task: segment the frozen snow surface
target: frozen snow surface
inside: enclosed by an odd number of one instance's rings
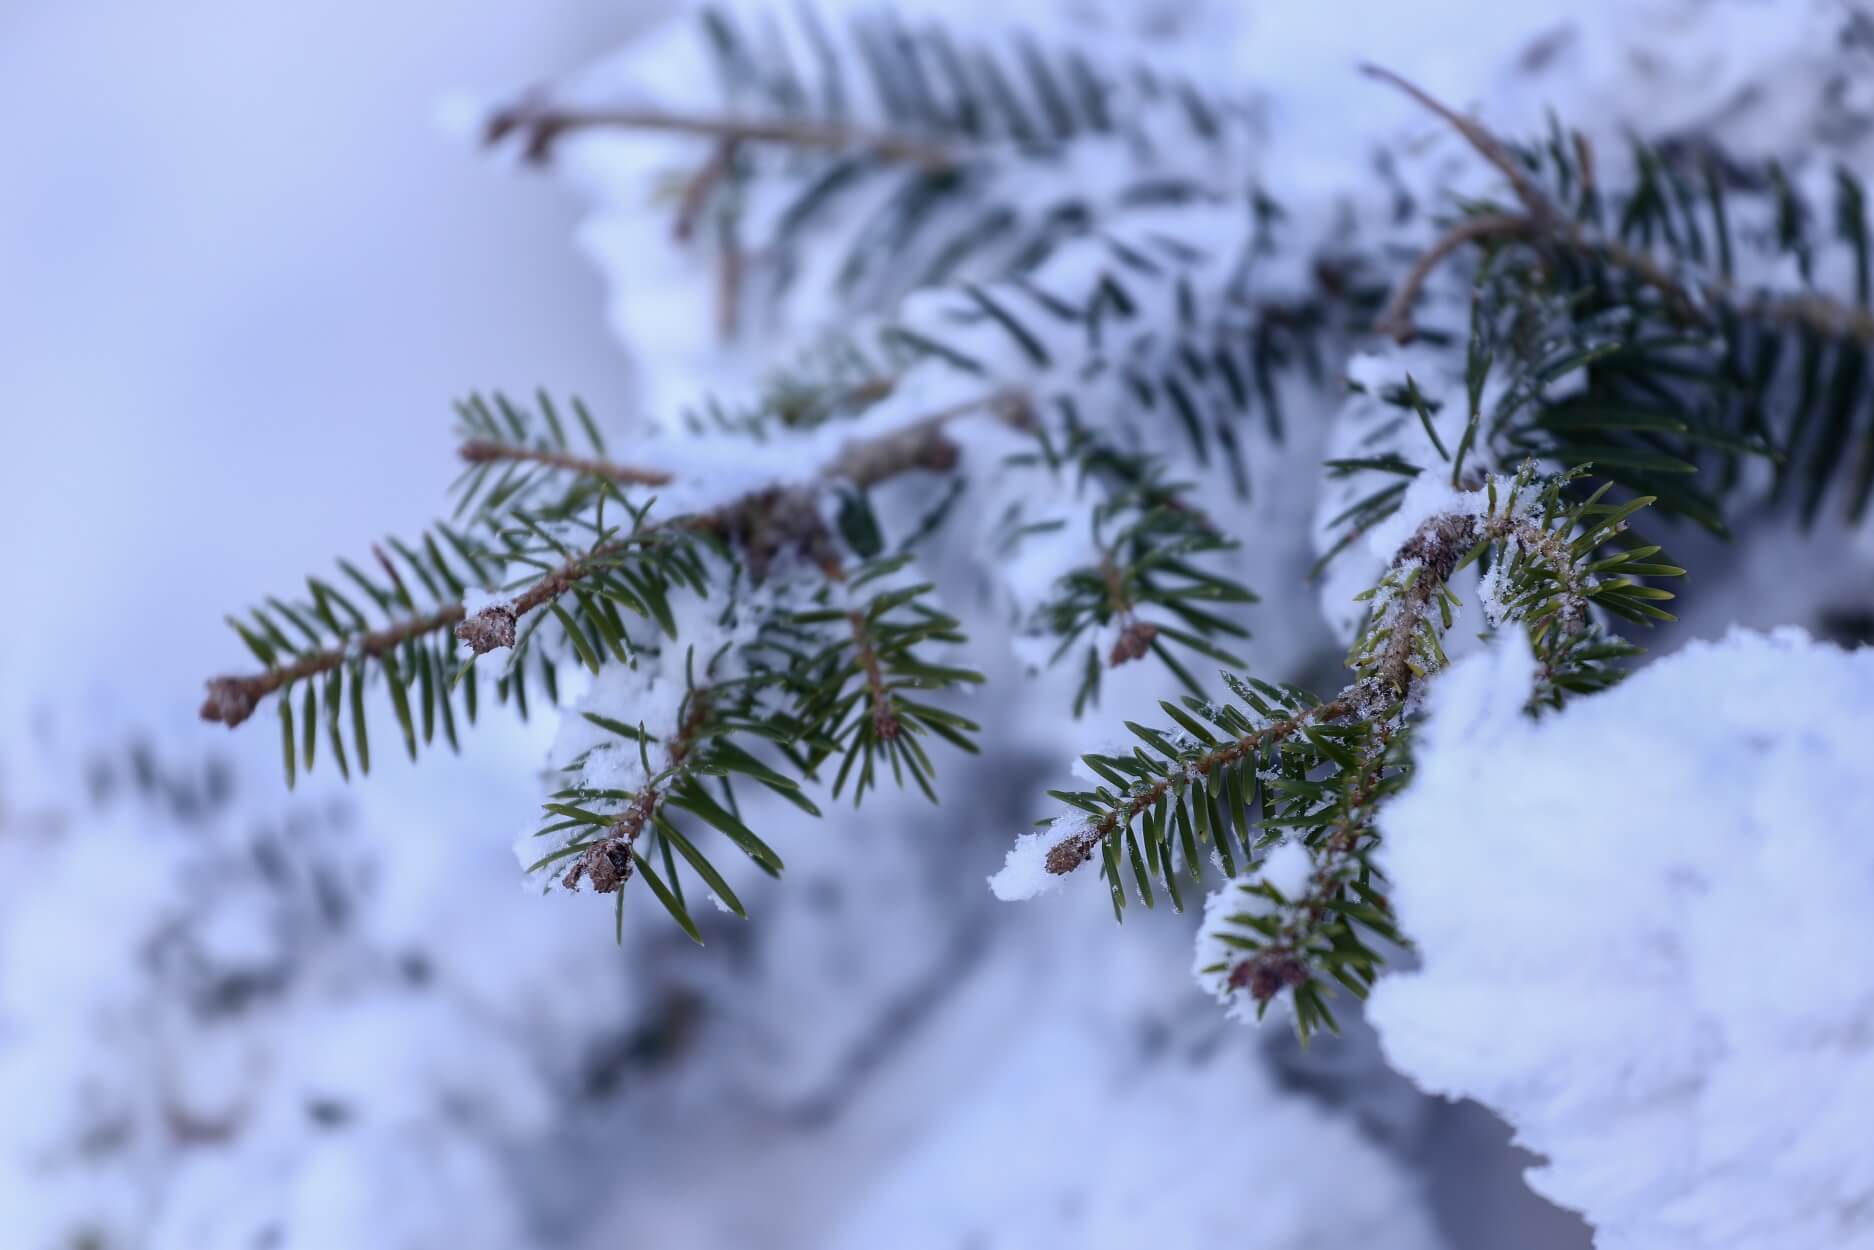
[[[1874,1094],[1874,756],[1874,650],[1845,651],[1787,629],[1693,644],[1646,667],[1615,689],[1535,721],[1522,714],[1533,665],[1520,636],[1460,663],[1435,687],[1411,786],[1380,817],[1387,840],[1381,857],[1403,925],[1419,945],[1423,968],[1384,977],[1368,1006],[1389,1060],[1432,1092],[1479,1099],[1510,1121],[1521,1144],[1547,1158],[1529,1179],[1544,1196],[1584,1214],[1605,1250],[1838,1250],[1874,1246],[1874,1164],[1865,1123]]]
[[[1144,986],[1161,977],[1176,954],[1158,935],[1125,932],[1098,914],[1076,918],[1057,908],[1042,921],[1069,941],[1037,944],[1022,969],[1007,964],[991,977],[1020,977],[1026,992],[1041,999],[1020,1032],[957,1092],[953,1107],[857,1207],[832,1244],[837,1250],[1072,1247],[1102,1250],[1247,1244],[1272,1250],[1368,1245],[1407,1250],[1442,1246],[1415,1181],[1349,1119],[1277,1089],[1261,1056],[1204,1006],[1170,995],[1158,1015],[1141,1016],[1147,995],[1091,1000],[1070,978],[1086,953],[1095,953],[1114,981]]]
[[[637,990],[585,915],[543,906],[516,888],[512,861],[488,838],[463,842],[438,803],[429,816],[363,829],[343,803],[251,800],[226,764],[174,759],[145,735],[108,729],[93,716],[82,731],[87,748],[11,749],[0,824],[0,1094],[0,1243],[10,1247],[150,1247],[154,1250],[247,1250],[253,1246],[517,1249],[537,1245],[507,1152],[538,1148],[566,1117],[588,1049],[634,1021]]]

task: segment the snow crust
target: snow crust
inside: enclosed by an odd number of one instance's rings
[[[1374,1245],[1393,1250],[1428,1250],[1445,1245],[1399,1167],[1343,1117],[1278,1092],[1259,1056],[1232,1041],[1245,1035],[1213,1013],[1192,1017],[1166,993],[1165,960],[1175,958],[1175,933],[1128,932],[1089,908],[1070,915],[1063,899],[1029,926],[1022,967],[1005,963],[986,971],[974,993],[1019,1014],[1021,1026],[989,1060],[957,1080],[951,1114],[912,1141],[883,1183],[859,1203],[829,1245],[837,1250],[903,1247],[907,1250],[1034,1250],[1037,1246],[1124,1250],[1147,1246],[1253,1245],[1268,1250]],[[1098,963],[1110,992],[1090,1000],[1067,974],[1089,955]],[[1147,1038],[1140,1046],[1113,1046],[1115,1037]]]
[[[609,957],[584,915],[546,911],[515,889],[512,863],[488,840],[462,846],[455,830],[419,817],[389,829],[358,829],[342,809],[307,803],[234,805],[227,775],[145,745],[26,754],[17,740],[8,753],[11,777],[0,825],[0,1103],[0,1244],[27,1250],[85,1244],[176,1250],[238,1250],[290,1235],[289,1245],[520,1250],[536,1245],[527,1193],[507,1162],[510,1151],[538,1148],[566,1114],[566,1082],[590,1044],[633,1019],[634,988],[604,971]],[[578,994],[557,992],[536,974],[549,965],[581,983]],[[74,812],[88,785],[96,798]]]
[[[1453,667],[1434,688],[1412,785],[1380,815],[1387,842],[1378,857],[1424,966],[1382,978],[1368,1007],[1390,1061],[1430,1091],[1483,1101],[1514,1125],[1520,1142],[1548,1159],[1528,1177],[1536,1191],[1587,1216],[1605,1250],[1837,1250],[1874,1245],[1874,1155],[1867,1150],[1866,1110],[1874,1104],[1874,983],[1866,974],[1874,921],[1874,651],[1845,652],[1788,628],[1693,644],[1644,668],[1617,688],[1535,721],[1521,712],[1534,671],[1520,634]]]

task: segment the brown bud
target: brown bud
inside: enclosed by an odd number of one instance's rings
[[[1400,548],[1395,563],[1413,559],[1421,561],[1429,575],[1441,583],[1450,578],[1459,560],[1476,541],[1476,518],[1457,513],[1435,518],[1425,524]]]
[[[595,892],[604,894],[613,892],[629,879],[633,866],[629,844],[621,841],[608,841],[587,850],[580,860],[580,865]]]
[[[1093,843],[1082,837],[1070,837],[1050,848],[1045,860],[1046,872],[1057,875],[1065,875],[1072,872],[1089,859]]]
[[[217,677],[208,682],[208,694],[200,710],[200,717],[206,721],[222,723],[232,728],[240,724],[252,714],[256,706],[256,700],[245,682],[235,677]]]
[[[1038,424],[1030,398],[1024,392],[1008,391],[997,396],[991,401],[990,408],[997,418],[1013,428],[1026,431],[1033,431]]]
[[[915,459],[917,467],[933,472],[946,472],[956,468],[960,458],[960,449],[954,441],[940,435],[933,435],[919,446]]]
[[[1127,625],[1115,643],[1109,658],[1109,666],[1116,667],[1124,663],[1144,657],[1148,652],[1159,631],[1157,627],[1149,622],[1133,621]]]
[[[478,655],[499,648],[512,647],[516,639],[516,617],[511,608],[504,604],[494,604],[458,623],[455,630],[456,637],[467,644]]]
[[[1288,951],[1266,950],[1235,965],[1231,971],[1227,982],[1229,989],[1246,989],[1258,1003],[1266,1003],[1286,988],[1292,989],[1306,983],[1310,978],[1305,964]]]

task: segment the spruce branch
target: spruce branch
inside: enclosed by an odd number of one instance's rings
[[[471,464],[514,463],[532,463],[586,477],[601,478],[623,485],[661,486],[669,484],[674,479],[667,471],[617,464],[595,457],[582,457],[563,452],[539,449],[482,439],[471,439],[461,444],[458,450],[461,459]]]
[[[1728,274],[1713,274],[1683,263],[1670,268],[1646,249],[1594,234],[1576,214],[1566,212],[1544,191],[1512,149],[1480,123],[1457,112],[1402,76],[1377,66],[1365,65],[1362,72],[1396,87],[1451,125],[1482,157],[1504,174],[1523,210],[1520,214],[1490,213],[1467,218],[1436,240],[1418,259],[1398,285],[1373,329],[1404,343],[1414,335],[1410,312],[1432,271],[1467,244],[1506,239],[1530,241],[1543,248],[1563,248],[1601,260],[1658,293],[1672,318],[1682,325],[1714,332],[1720,328],[1715,308],[1728,307],[1744,315],[1809,330],[1827,337],[1874,344],[1874,313],[1812,290],[1792,295],[1740,289]],[[1578,134],[1575,148],[1584,184],[1584,203],[1593,200],[1592,150]]]
[[[853,152],[930,171],[948,170],[960,159],[953,147],[918,133],[880,130],[843,122],[808,119],[781,119],[675,112],[649,107],[614,107],[588,110],[556,106],[535,95],[493,113],[485,124],[484,141],[492,145],[517,132],[524,137],[524,154],[529,161],[540,164],[550,160],[553,146],[564,134],[591,129],[617,129],[690,135],[719,141],[712,163],[727,164],[720,155],[724,147],[745,144],[770,144],[784,147]],[[707,164],[698,176],[713,183],[719,176]]]
[[[1488,240],[1525,237],[1536,227],[1527,216],[1491,213],[1468,217],[1446,232],[1421,254],[1396,286],[1385,307],[1373,326],[1373,331],[1402,343],[1408,342],[1416,335],[1411,314],[1428,279],[1445,260],[1467,245]]]
[[[731,137],[720,140],[713,148],[709,157],[685,183],[673,225],[673,237],[680,241],[691,238],[717,185],[730,175],[741,147],[741,139]]]
[[[497,649],[515,646],[516,627],[531,613],[551,605],[584,580],[618,564],[621,557],[664,540],[670,528],[664,525],[648,525],[629,535],[597,543],[588,550],[570,556],[561,564],[552,568],[510,600],[485,606],[455,626],[456,637],[478,655]]]
[[[537,163],[549,160],[561,135],[596,128],[691,135],[707,150],[678,187],[673,231],[678,241],[696,238],[706,216],[718,227],[704,235],[715,280],[719,326],[728,333],[757,303],[786,316],[788,294],[805,273],[827,274],[833,304],[843,312],[883,312],[906,294],[957,278],[1031,271],[1063,242],[1097,233],[1105,219],[1134,205],[1237,198],[1243,181],[1234,172],[1256,130],[1246,101],[1159,79],[1148,67],[1103,67],[1072,51],[1050,52],[1022,39],[1007,47],[961,45],[940,24],[909,28],[887,13],[859,13],[824,28],[810,10],[757,25],[727,11],[706,9],[699,30],[722,90],[718,109],[676,112],[631,99],[561,103],[537,91],[485,119],[488,143],[519,139],[523,155]],[[1089,197],[1080,185],[1053,190],[1050,203],[1031,204],[1037,167],[1066,165],[1076,144],[1101,143],[1131,172],[1121,187]],[[842,253],[831,265],[806,260],[809,245]],[[790,50],[790,33],[815,52],[804,68]]]
[[[1105,653],[1090,643],[1074,707],[1077,715],[1098,698],[1101,671],[1155,655],[1193,692],[1201,689],[1197,680],[1171,651],[1170,646],[1225,664],[1240,665],[1243,661],[1220,645],[1220,638],[1248,638],[1249,631],[1218,609],[1258,602],[1256,593],[1203,561],[1236,550],[1237,542],[1222,535],[1208,518],[1184,501],[1193,483],[1167,480],[1161,464],[1149,457],[1126,457],[1101,446],[1087,447],[1082,469],[1108,479],[1109,494],[1090,513],[1094,561],[1064,573],[1039,611],[1035,627],[1060,637],[1050,661],[1057,661],[1095,630],[1110,628],[1117,632]]]
[[[1354,714],[1356,706],[1351,699],[1311,705],[1289,716],[1246,731],[1233,740],[1180,760],[1179,773],[1168,772],[1132,789],[1118,802],[1089,824],[1053,845],[1045,858],[1047,872],[1066,876],[1081,866],[1116,833],[1128,830],[1131,822],[1158,807],[1182,785],[1215,775],[1291,738],[1312,722],[1330,723]]]
[[[901,726],[896,716],[866,614],[854,608],[847,615],[858,664],[863,674],[869,701],[871,719],[874,731],[880,740],[888,742],[898,738]]]
[[[926,733],[973,752],[975,723],[915,696],[981,681],[976,672],[936,662],[928,648],[962,643],[956,621],[926,604],[931,585],[900,585],[903,557],[828,572],[803,603],[800,598],[812,577],[794,578],[756,600],[746,578],[729,578],[717,645],[691,643],[678,674],[670,664],[644,666],[636,673],[647,694],[680,679],[684,692],[665,736],[593,709],[580,714],[603,735],[563,767],[569,781],[545,802],[539,836],[561,840],[531,865],[530,873],[572,860],[557,880],[569,890],[586,880],[599,893],[613,892],[640,878],[687,934],[703,940],[685,900],[684,865],[733,913],[744,915],[742,904],[710,860],[704,833],[713,829],[770,876],[782,872],[781,858],[746,824],[733,784],[749,779],[813,817],[821,814],[801,784],[820,780],[820,765],[837,754],[845,757],[831,788],[835,798],[856,774],[855,802],[874,782],[874,760],[880,754],[935,800],[932,760],[918,739]]]
[[[575,890],[583,876],[597,893],[610,893],[621,887],[631,874],[635,844],[664,799],[669,779],[680,777],[710,713],[711,691],[706,687],[689,690],[678,728],[668,744],[665,766],[659,776],[664,782],[648,778],[621,815],[593,844],[587,847],[562,878],[563,887]]]
[[[1574,518],[1566,516],[1552,529],[1518,512],[1513,488],[1508,507],[1497,508],[1495,482],[1490,483],[1490,509],[1482,518],[1469,513],[1443,513],[1426,519],[1396,553],[1386,580],[1376,589],[1383,600],[1380,627],[1370,630],[1367,638],[1379,640],[1379,646],[1356,647],[1349,664],[1372,679],[1388,697],[1406,698],[1428,670],[1422,647],[1427,638],[1436,639],[1429,613],[1449,597],[1448,586],[1453,574],[1490,546],[1504,548],[1510,561],[1541,570],[1537,593],[1546,596],[1538,623],[1552,622],[1569,638],[1586,626],[1589,604],[1601,588],[1591,583],[1569,538]],[[1532,604],[1517,599],[1518,606],[1526,610]],[[1531,479],[1525,474],[1517,483],[1527,485]]]
[[[637,510],[629,532],[595,531],[594,541],[582,550],[535,541],[544,532],[519,505],[539,498],[548,478],[465,478],[463,505],[477,503],[482,518],[502,518],[512,542],[500,536],[492,549],[442,526],[440,530],[470,568],[484,566],[491,556],[525,557],[539,572],[509,596],[468,613],[459,597],[466,587],[433,539],[427,541],[428,559],[398,547],[438,598],[453,590],[457,601],[365,631],[362,616],[324,583],[315,584],[316,611],[292,611],[291,618],[315,645],[309,649],[292,648],[263,616],[261,632],[233,623],[266,667],[261,673],[212,677],[201,718],[236,727],[267,697],[351,665],[405,661],[392,693],[402,715],[403,688],[442,661],[425,649],[420,660],[409,649],[417,640],[452,632],[475,656],[525,643],[529,619],[597,580],[609,595],[641,612],[657,610],[654,582],[630,577],[632,561],[679,559],[687,535],[708,535],[745,546],[757,577],[783,550],[797,550],[823,568],[837,565],[832,536],[819,516],[817,497],[842,481],[867,488],[912,471],[952,471],[959,455],[948,428],[962,418],[985,413],[1021,429],[1032,419],[1023,394],[997,390],[875,435],[853,437],[816,473],[796,486],[760,491],[698,513],[653,520]],[[589,487],[597,482],[622,503],[619,485],[662,485],[673,479],[669,473],[570,453],[560,420],[543,395],[542,412],[551,436],[537,433],[526,416],[500,398],[494,410],[476,398],[460,408],[468,431],[463,457],[481,474],[498,465],[534,468],[571,484],[548,504],[549,514],[562,515],[598,497]],[[415,606],[392,568],[393,589],[380,589],[347,565],[347,571],[389,614]],[[860,402],[875,402],[890,392],[887,383],[873,381],[849,388]],[[586,615],[594,636],[618,635],[595,603]],[[604,445],[582,408],[574,406],[596,449]],[[514,544],[523,540],[559,557],[550,563]],[[321,614],[338,642],[318,646]],[[606,647],[588,647],[593,665]]]
[[[1511,185],[1529,217],[1539,224],[1546,224],[1554,212],[1553,206],[1509,147],[1484,126],[1447,105],[1399,74],[1374,64],[1368,63],[1361,66],[1361,72],[1367,76],[1390,84],[1445,121],[1456,131],[1487,161],[1499,170]]]
[[[840,480],[867,488],[912,471],[946,472],[956,467],[959,452],[946,430],[954,421],[985,411],[1012,425],[1027,421],[1027,404],[1018,393],[1003,391],[951,405],[897,429],[846,441],[837,455],[808,480],[792,486],[765,488],[699,514],[680,515],[642,527],[638,533],[600,544],[554,568],[509,602],[489,605],[456,627],[456,635],[478,653],[512,644],[514,626],[529,613],[553,603],[571,587],[625,551],[673,530],[690,530],[736,541],[750,553],[751,573],[760,581],[774,557],[787,549],[796,550],[824,571],[838,567],[832,537],[819,514],[817,494]],[[596,475],[616,481],[623,472],[645,473],[601,464]],[[575,471],[592,472],[591,461]]]
[[[448,628],[476,656],[507,647],[515,652],[504,677],[519,698],[526,686],[519,663],[540,618],[550,614],[563,626],[565,643],[595,670],[608,651],[623,659],[633,647],[617,608],[655,617],[667,634],[673,629],[659,582],[702,583],[694,556],[685,555],[686,536],[710,537],[740,550],[758,581],[776,556],[793,551],[826,572],[837,564],[835,537],[820,514],[819,499],[830,488],[848,486],[863,491],[910,471],[949,472],[959,461],[950,426],[959,418],[983,412],[1016,429],[1037,429],[1030,394],[1005,386],[894,428],[849,439],[832,459],[807,477],[692,513],[649,518],[620,488],[668,481],[669,472],[607,459],[598,431],[580,405],[572,407],[594,454],[575,449],[551,401],[542,394],[537,419],[497,396],[492,407],[477,397],[460,407],[468,462],[457,508],[489,532],[486,537],[450,538],[480,586],[495,585],[490,568],[525,566],[532,575],[470,613],[445,603],[446,616],[396,623],[413,634]],[[1160,572],[1195,583],[1154,592],[1186,629],[1155,621],[1148,646],[1196,687],[1163,648],[1167,639],[1228,662],[1233,658],[1204,641],[1210,634],[1242,630],[1196,606],[1201,598],[1246,599],[1247,593],[1183,566],[1181,556],[1222,542],[1201,515],[1172,504],[1164,514],[1185,519],[1171,546],[1144,557],[1165,564]],[[1184,308],[1194,296],[1177,270],[1147,259],[1116,238],[1096,244],[1171,289]],[[1026,343],[1021,327],[983,288],[967,288],[993,331]],[[896,385],[892,378],[875,375],[841,382],[842,401],[865,406]],[[1186,344],[1179,370],[1212,370],[1213,387],[1230,378],[1240,401],[1245,387],[1229,360],[1197,364]],[[460,599],[471,582],[443,569],[433,583],[420,566],[415,569],[438,597]],[[950,373],[971,373],[968,360],[925,340],[913,363],[935,356]],[[1202,372],[1187,381],[1166,375],[1165,392],[1181,410],[1189,410]],[[336,669],[352,639],[313,658],[299,657],[308,673]],[[623,534],[591,519],[614,500],[633,518]],[[1096,297],[1137,304],[1110,276],[1102,278]],[[1147,240],[1180,267],[1192,262],[1169,241]],[[230,709],[239,706],[235,677],[214,686]],[[559,532],[569,528],[590,530],[590,540],[572,545]],[[401,685],[408,687],[416,657],[405,655]],[[549,695],[553,693],[552,657],[543,660]],[[1257,361],[1258,387],[1267,387],[1267,365]],[[1097,325],[1087,324],[1094,351],[1099,351]],[[284,688],[285,678],[272,678],[265,691]],[[1226,428],[1216,436],[1235,452]]]
[[[244,722],[264,698],[301,680],[328,674],[349,660],[361,657],[375,659],[391,654],[402,644],[419,637],[447,629],[463,620],[464,610],[458,603],[355,638],[344,646],[305,654],[288,664],[250,675],[224,675],[209,679],[207,696],[199,712],[202,720],[234,728]]]
[[[1405,730],[1383,720],[1365,725],[1350,746],[1355,762],[1336,782],[1341,785],[1329,822],[1306,837],[1313,866],[1299,896],[1287,897],[1269,881],[1238,882],[1235,887],[1247,900],[1256,900],[1262,906],[1225,916],[1226,929],[1214,935],[1222,945],[1243,953],[1206,971],[1218,977],[1225,993],[1247,993],[1259,1018],[1284,990],[1292,993],[1297,1031],[1304,1045],[1318,1028],[1339,1029],[1317,978],[1325,973],[1363,999],[1385,961],[1359,930],[1399,947],[1410,944],[1396,927],[1389,902],[1368,857],[1380,840],[1375,818],[1381,801],[1401,788],[1410,763],[1399,748],[1406,738]]]
[[[1235,885],[1260,903],[1207,925],[1208,936],[1232,953],[1207,968],[1223,994],[1246,993],[1259,1012],[1283,991],[1292,991],[1299,1031],[1334,1027],[1324,977],[1364,995],[1382,961],[1370,938],[1402,944],[1368,854],[1379,844],[1375,812],[1409,777],[1408,739],[1424,683],[1447,664],[1441,636],[1455,624],[1453,578],[1474,562],[1487,568],[1479,583],[1491,626],[1525,630],[1545,672],[1536,700],[1549,703],[1614,680],[1606,661],[1627,658],[1634,649],[1604,633],[1591,612],[1597,606],[1632,620],[1658,619],[1666,592],[1636,583],[1635,575],[1672,576],[1680,569],[1643,562],[1656,546],[1604,553],[1646,499],[1617,507],[1600,502],[1606,488],[1571,503],[1564,492],[1580,471],[1543,478],[1528,464],[1513,479],[1492,478],[1424,518],[1398,546],[1381,581],[1362,597],[1371,602],[1367,623],[1347,655],[1352,678],[1330,701],[1224,673],[1239,704],[1192,697],[1159,704],[1174,724],[1164,731],[1126,723],[1141,744],[1130,753],[1084,756],[1085,766],[1106,785],[1052,795],[1076,810],[1043,854],[1046,873],[1066,875],[1099,855],[1117,910],[1123,907],[1122,864],[1130,861],[1132,882],[1148,907],[1159,888],[1179,907],[1179,876],[1200,880],[1199,846],[1207,841],[1224,874],[1235,877],[1235,855],[1245,855],[1251,872]],[[1259,874],[1271,847],[1288,840],[1305,848],[1311,868],[1306,886],[1291,898]]]
[[[851,780],[856,804],[877,781],[876,762],[882,755],[901,786],[907,777],[934,803],[938,797],[930,782],[931,762],[918,738],[928,733],[973,754],[976,723],[914,695],[980,683],[983,677],[970,669],[934,662],[920,650],[929,644],[957,645],[964,640],[957,621],[926,602],[935,588],[929,583],[902,584],[900,577],[910,558],[902,554],[869,562],[850,575],[835,573],[814,593],[811,606],[775,617],[759,652],[760,662],[791,700],[788,716],[804,749],[797,762],[804,776],[816,776],[824,761],[841,757],[830,790],[837,799]]]

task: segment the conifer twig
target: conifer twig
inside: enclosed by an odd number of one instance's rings
[[[1156,804],[1170,790],[1174,778],[1168,775],[1133,790],[1126,802],[1050,848],[1045,859],[1046,872],[1065,876],[1086,862],[1104,839]],[[1274,722],[1197,757],[1189,766],[1198,775],[1207,775],[1214,769],[1232,764],[1260,750],[1263,746],[1285,740],[1309,724],[1335,721],[1356,713],[1356,702],[1344,697],[1329,703],[1319,704],[1284,720]]]
[[[1440,101],[1396,72],[1368,62],[1359,68],[1366,76],[1389,83],[1450,124],[1480,155],[1505,175],[1531,217],[1544,221],[1553,215],[1553,206],[1507,146],[1484,126]]]
[[[740,534],[753,545],[778,551],[784,544],[760,532],[765,523],[789,531],[779,537],[797,539],[824,568],[830,565],[818,518],[808,499],[795,498],[811,487],[763,489],[705,514],[680,517],[645,528],[632,537],[604,544],[571,559],[531,585],[521,596],[505,604],[494,604],[457,626],[456,634],[479,654],[514,643],[516,623],[526,614],[553,601],[619,551],[651,533],[678,526],[723,534]],[[907,426],[867,438],[850,440],[815,478],[823,484],[845,478],[864,488],[913,470],[945,472],[955,468],[960,453],[945,431],[951,421],[988,409],[1012,424],[1025,420],[1026,403],[1006,391],[950,406]],[[770,550],[750,565],[758,577],[765,568]]]
[[[1149,622],[1139,622],[1134,613],[1134,604],[1125,591],[1122,575],[1110,552],[1102,552],[1099,570],[1105,582],[1110,609],[1122,629],[1108,656],[1109,668],[1145,657],[1158,634],[1158,628]]]
[[[1021,391],[1005,390],[953,404],[894,431],[845,443],[837,457],[822,469],[820,476],[825,480],[844,479],[865,488],[913,469],[946,472],[956,467],[959,450],[946,433],[946,426],[958,419],[985,411],[1013,429],[1027,429],[1033,422],[1026,397]]]
[[[647,106],[582,110],[553,106],[537,100],[526,100],[492,115],[484,127],[485,142],[492,144],[519,130],[527,135],[526,159],[540,164],[550,158],[552,145],[565,133],[585,129],[624,129],[693,135],[734,143],[766,143],[789,147],[863,151],[884,160],[917,166],[933,171],[952,168],[960,161],[957,153],[941,142],[915,133],[868,129],[842,122],[805,119],[777,119],[671,112]]]
[[[619,464],[596,458],[579,457],[568,453],[531,448],[485,439],[475,439],[462,443],[458,450],[462,459],[471,463],[483,463],[512,461],[536,463],[593,477],[603,478],[625,485],[663,486],[673,481],[672,475],[666,471]]]
[[[674,528],[685,528],[720,533],[745,533],[749,518],[793,515],[789,509],[776,510],[777,491],[765,489],[706,513],[676,517],[599,544],[568,559],[533,582],[514,598],[484,607],[471,617],[460,602],[346,640],[342,645],[309,652],[289,664],[248,675],[222,675],[211,678],[200,712],[202,719],[235,727],[249,718],[261,700],[296,681],[330,672],[353,658],[380,658],[411,639],[451,628],[477,655],[515,644],[520,619],[552,602],[629,548],[650,543]],[[953,405],[908,425],[870,437],[850,439],[803,489],[810,491],[843,479],[865,488],[911,471],[948,472],[958,464],[959,450],[946,431],[953,421],[986,410],[1006,423],[1024,429],[1030,420],[1026,398],[1017,392],[1002,391]],[[662,485],[674,479],[667,472],[478,441],[465,445],[464,458],[525,460],[624,483]],[[874,381],[854,389],[870,399],[890,390]]]
[[[855,609],[847,614],[856,651],[856,658],[866,683],[874,728],[881,740],[890,741],[899,735],[901,726],[892,708],[891,697],[885,681],[864,613]]]
[[[1448,231],[1420,256],[1394,290],[1384,310],[1373,326],[1374,331],[1404,343],[1414,336],[1411,311],[1425,283],[1440,264],[1458,249],[1469,243],[1500,237],[1516,237],[1528,234],[1535,226],[1527,216],[1508,214],[1489,214],[1467,218]]]
[[[247,676],[222,675],[209,680],[207,696],[200,709],[201,719],[234,728],[246,720],[263,698],[298,680],[328,672],[354,656],[374,658],[387,654],[406,641],[448,628],[463,620],[465,609],[459,603],[351,639],[346,646],[308,653],[291,664]]]
[[[601,894],[615,892],[632,873],[632,851],[646,824],[652,822],[664,793],[648,778],[617,821],[607,828],[601,838],[583,852],[565,874],[561,882],[566,889],[576,889],[582,877],[589,881],[594,891]],[[686,710],[668,749],[665,772],[674,775],[689,757],[707,720],[710,706],[708,690],[698,689],[688,693]]]
[[[1419,562],[1419,573],[1401,593],[1397,612],[1390,623],[1386,648],[1375,675],[1387,693],[1402,697],[1408,693],[1416,674],[1413,667],[1413,650],[1419,626],[1437,595],[1443,590],[1464,552],[1475,543],[1476,527],[1474,519],[1464,514],[1444,514],[1429,518],[1398,551],[1393,562],[1394,568],[1415,560]]]
[[[1464,244],[1498,237],[1521,237],[1539,242],[1546,239],[1599,257],[1661,293],[1675,321],[1710,328],[1713,319],[1705,309],[1706,301],[1735,301],[1740,293],[1734,284],[1721,276],[1693,274],[1693,286],[1678,278],[1647,251],[1592,235],[1580,221],[1558,209],[1506,145],[1478,122],[1459,113],[1395,72],[1371,64],[1362,66],[1362,73],[1393,85],[1451,125],[1482,156],[1506,176],[1525,211],[1521,214],[1496,214],[1470,218],[1436,240],[1401,281],[1373,329],[1404,343],[1412,337],[1411,307],[1434,269]],[[1805,326],[1832,337],[1847,337],[1874,344],[1874,314],[1812,291],[1792,296],[1760,295],[1742,305],[1742,310],[1780,322]],[[1576,149],[1587,180],[1593,177],[1591,148],[1577,135]]]
[[[1358,761],[1358,777],[1330,831],[1316,845],[1317,859],[1305,893],[1284,907],[1284,921],[1273,942],[1231,965],[1224,982],[1230,989],[1246,990],[1257,1004],[1267,1003],[1284,989],[1294,989],[1314,979],[1305,955],[1320,926],[1337,914],[1332,909],[1346,889],[1353,869],[1359,864],[1364,842],[1370,841],[1375,829],[1368,815],[1385,772],[1384,760],[1393,735],[1393,727],[1381,720]],[[1389,910],[1384,896],[1372,895],[1375,906]]]
[[[691,237],[713,190],[732,170],[739,147],[739,139],[727,137],[716,145],[709,158],[685,184],[677,215],[673,224],[673,235],[680,242]]]

